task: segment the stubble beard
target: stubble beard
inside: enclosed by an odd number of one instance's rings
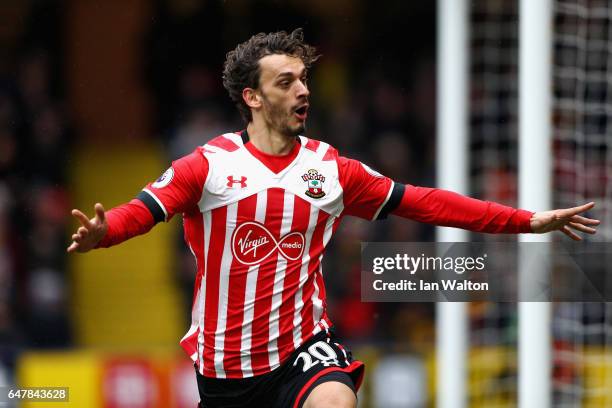
[[[281,107],[276,106],[270,103],[264,95],[263,100],[266,114],[265,115],[269,126],[277,131],[281,134],[286,136],[289,138],[298,136],[304,133],[306,129],[305,121],[298,124],[297,126],[293,127],[289,124],[290,119],[292,118],[293,112],[287,112]]]

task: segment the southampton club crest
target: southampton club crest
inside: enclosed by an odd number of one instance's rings
[[[310,169],[304,174],[302,176],[303,181],[307,183],[307,189],[305,192],[306,195],[312,198],[321,198],[326,195],[323,189],[323,184],[325,181],[325,177],[318,173],[317,169]]]

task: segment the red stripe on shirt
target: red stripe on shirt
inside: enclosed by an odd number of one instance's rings
[[[231,264],[229,278],[227,319],[225,335],[224,352],[224,368],[227,378],[242,378],[240,351],[242,336],[242,327],[244,316],[244,305],[247,275],[249,267],[241,263],[234,257]],[[237,226],[246,221],[252,221],[255,216],[257,201],[257,193],[238,202],[236,225]]]
[[[268,348],[269,332],[269,320],[277,262],[277,256],[272,255],[265,259],[260,265],[257,279],[252,336],[251,359],[253,374],[257,375],[265,373],[270,370],[269,363]],[[277,241],[281,240],[279,236],[283,217],[284,203],[284,190],[279,188],[270,188],[267,192],[267,196],[266,215],[264,224],[268,230]]]
[[[305,148],[306,148],[313,151],[314,152],[316,152],[320,144],[320,141],[311,139],[308,139],[307,144],[306,142]]]
[[[239,146],[229,139],[224,136],[221,135],[213,139],[206,144],[208,145],[218,147],[229,152],[235,151],[235,150],[239,149]]]
[[[194,285],[192,305],[192,320],[193,314],[198,312],[193,310],[196,306],[196,301],[200,295],[199,292],[201,286],[201,282],[204,270],[204,229],[202,215],[199,211],[184,215],[184,239],[195,255],[197,267],[197,271]],[[190,358],[197,350],[197,340],[199,329],[188,337],[181,340],[180,344]]]
[[[199,211],[188,214],[184,214],[184,220],[183,224],[184,228],[184,239],[187,244],[195,256],[197,265],[197,271],[194,292],[194,301],[196,300],[200,285],[204,269],[204,230],[202,214]],[[192,308],[194,305],[192,302]]]
[[[312,235],[309,251],[310,259],[308,267],[308,277],[304,286],[302,298],[304,306],[301,313],[302,322],[301,323],[301,330],[302,342],[311,336],[314,328],[313,313],[313,303],[311,299],[315,289],[315,271],[317,271],[320,263],[319,256],[323,248],[323,236],[327,220],[331,216],[323,211],[319,211],[317,222]]]
[[[335,160],[338,156],[338,153],[336,149],[331,146],[329,146],[322,160],[325,161]]]
[[[211,210],[211,229],[206,276],[206,291],[204,325],[204,374],[207,376],[215,376],[214,358],[215,334],[217,328],[219,301],[219,283],[222,254],[224,249],[227,217],[227,206],[225,206]]]
[[[299,278],[302,261],[302,257],[293,261],[289,260],[287,264],[282,295],[282,301],[279,313],[280,324],[279,325],[279,337],[278,341],[279,359],[282,363],[294,350],[293,337],[293,323],[295,308],[294,298],[299,286]],[[306,231],[308,227],[309,217],[311,204],[298,196],[294,196],[293,217],[291,231]]]
[[[325,312],[326,308],[326,291],[324,282],[322,274],[322,269],[320,261],[317,269],[315,273],[315,277],[316,283],[319,289],[319,293],[318,296],[320,300],[321,298],[322,304],[322,317]]]
[[[323,295],[322,296],[323,308],[321,319],[325,321],[328,327],[332,327],[333,325],[330,319],[327,314],[327,300],[322,272],[322,268],[320,264],[319,270],[319,274],[321,282],[319,287],[322,288]],[[336,231],[340,224],[341,217],[334,219],[332,230],[332,237]]]

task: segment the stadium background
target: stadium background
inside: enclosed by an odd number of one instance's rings
[[[0,2],[0,384],[71,386],[71,407],[192,407],[196,397],[191,366],[177,344],[188,325],[194,270],[193,256],[183,246],[180,220],[157,226],[152,232],[113,249],[68,257],[64,252],[75,224],[69,215],[71,207],[90,211],[97,200],[108,208],[133,198],[145,183],[158,177],[173,160],[224,131],[243,127],[221,84],[220,72],[225,53],[255,32],[304,27],[307,41],[317,46],[323,57],[310,74],[311,106],[307,135],[333,144],[345,155],[357,158],[396,180],[426,186],[435,185],[436,57],[436,3],[432,1],[237,1],[159,0],[155,1],[31,0]],[[324,260],[330,317],[357,357],[367,362],[368,370],[360,401],[362,407],[417,407],[434,405],[435,304],[361,303],[359,288],[359,241],[432,241],[433,227],[395,219],[374,224],[346,218]],[[470,184],[472,196],[517,205],[517,170],[518,6],[516,1],[478,0],[470,2]],[[581,101],[608,105],[601,83],[576,74],[576,65],[592,52],[606,53],[566,40],[561,29],[556,45],[555,96],[560,103],[555,106],[555,201],[565,206],[590,197],[609,203],[607,139],[595,143],[587,136],[611,114],[604,108],[580,133],[584,138],[573,140]],[[555,342],[554,397],[556,406],[605,406],[611,402],[610,311],[602,304],[555,305]],[[515,406],[517,401],[516,304],[475,303],[470,305],[469,406]],[[602,2],[556,1],[556,23],[580,40],[592,33],[607,45],[610,14]],[[582,68],[607,74],[607,58]],[[583,179],[596,176],[602,191],[587,190]],[[571,79],[592,90],[577,95]],[[516,238],[473,235],[473,240]],[[610,238],[604,224],[603,239]]]

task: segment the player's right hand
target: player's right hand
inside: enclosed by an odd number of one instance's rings
[[[72,243],[67,249],[68,253],[77,252],[87,252],[95,247],[105,235],[108,229],[108,224],[105,218],[105,211],[103,207],[99,202],[94,205],[95,214],[94,218],[88,219],[84,213],[77,209],[72,209],[72,215],[83,225],[77,229],[76,233],[72,235]]]

